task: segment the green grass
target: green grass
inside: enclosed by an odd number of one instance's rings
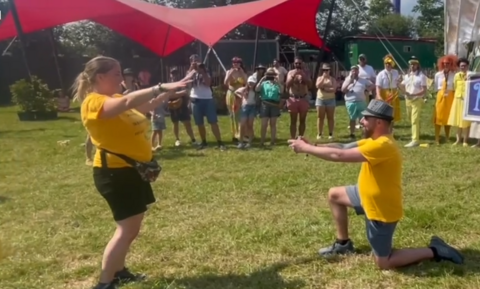
[[[153,184],[158,201],[149,210],[140,237],[134,244],[128,259],[130,268],[149,274],[148,281],[123,287],[127,289],[234,289],[353,288],[480,288],[480,212],[479,150],[448,145],[402,150],[404,158],[404,174],[405,218],[401,221],[395,236],[395,247],[425,246],[432,234],[437,234],[463,251],[466,257],[465,266],[427,262],[406,269],[385,273],[376,269],[369,254],[362,218],[351,213],[351,237],[362,253],[329,261],[316,257],[317,249],[333,242],[334,230],[326,198],[329,187],[356,183],[359,165],[329,163],[310,157],[293,154],[283,142],[271,150],[240,151],[231,146],[224,153],[212,148],[200,152],[190,148],[174,149],[170,122],[160,158],[164,168],[161,179]],[[13,108],[1,108],[0,113],[0,197],[0,237],[5,257],[0,263],[0,289],[90,288],[97,280],[103,248],[115,229],[106,204],[94,188],[90,168],[85,165],[82,144],[85,134],[76,113],[61,114],[61,120],[46,122],[19,122]],[[339,107],[337,114],[337,133],[339,141],[347,142],[347,122],[345,108]],[[431,101],[423,114],[423,135],[431,142],[433,133]],[[410,131],[404,120],[395,132],[401,146],[409,141]],[[284,142],[288,137],[288,115],[282,115],[279,125],[279,136]],[[315,114],[310,113],[308,123],[308,136],[312,138],[316,135]],[[227,118],[220,117],[224,139],[230,139]],[[66,147],[58,146],[56,141],[69,139],[71,144]]]

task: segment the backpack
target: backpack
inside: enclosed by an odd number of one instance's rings
[[[267,81],[262,84],[261,93],[261,99],[264,101],[280,102],[280,87],[276,84],[272,83],[274,82]]]

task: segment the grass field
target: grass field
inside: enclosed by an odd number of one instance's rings
[[[328,187],[355,183],[360,165],[327,163],[321,160],[292,153],[286,145],[288,133],[288,115],[282,115],[279,126],[280,143],[270,151],[253,148],[248,151],[239,151],[231,145],[225,153],[212,148],[200,152],[188,146],[174,149],[170,121],[164,150],[158,154],[164,168],[161,179],[153,184],[158,201],[149,211],[140,236],[132,249],[127,263],[132,270],[144,272],[149,276],[147,282],[123,286],[127,289],[220,289],[379,288],[449,288],[480,289],[480,150],[448,145],[402,150],[404,158],[404,181],[405,217],[399,225],[395,238],[395,247],[425,246],[432,234],[437,234],[463,251],[467,262],[463,266],[428,262],[393,272],[381,272],[376,269],[369,254],[362,218],[351,213],[350,232],[360,254],[327,261],[316,256],[317,249],[334,241],[334,230],[326,198]],[[76,113],[62,114],[58,121],[19,123],[14,108],[1,108],[0,113],[0,236],[4,258],[0,263],[0,289],[34,289],[89,288],[97,281],[103,248],[114,230],[112,218],[106,204],[94,189],[90,168],[85,165],[82,144],[85,134]],[[347,121],[345,109],[339,106],[337,117],[337,141],[347,142]],[[428,142],[433,142],[430,102],[424,114],[423,138]],[[405,121],[399,124],[396,134],[402,146],[409,141],[410,131]],[[315,113],[310,113],[307,136],[315,138]],[[221,122],[224,139],[230,139],[227,118],[222,116]],[[69,139],[69,147],[57,146],[57,141]]]

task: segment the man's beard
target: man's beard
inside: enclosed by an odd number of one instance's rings
[[[373,131],[370,130],[365,127],[363,129],[363,134],[364,138],[370,138],[372,136],[373,132]]]

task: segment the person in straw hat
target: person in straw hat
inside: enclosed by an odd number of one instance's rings
[[[382,100],[372,100],[363,113],[362,123],[365,139],[347,145],[337,144],[328,144],[321,146],[315,146],[310,144],[303,138],[289,140],[290,147],[297,153],[304,153],[315,156],[327,161],[350,163],[362,163],[357,185],[334,187],[329,190],[328,195],[329,204],[336,226],[336,239],[332,245],[319,250],[319,254],[324,257],[340,254],[355,253],[353,243],[348,236],[348,207],[353,208],[358,215],[364,215],[367,240],[372,248],[376,265],[383,271],[417,263],[425,260],[448,261],[458,264],[463,264],[464,258],[460,252],[436,236],[432,237],[428,246],[421,248],[393,249],[393,237],[398,223],[403,216],[402,169],[402,155],[399,148],[392,137],[390,127],[394,117],[394,108]]]
[[[324,124],[325,116],[327,117],[328,128],[329,132],[329,139],[333,139],[334,125],[334,119],[336,104],[335,96],[336,88],[336,82],[335,78],[330,75],[330,65],[325,62],[322,66],[322,74],[317,78],[316,82],[317,94],[317,98],[315,104],[317,111],[317,140],[321,139],[323,135],[323,128]]]
[[[401,120],[401,112],[398,85],[401,80],[400,76],[398,71],[394,69],[395,65],[395,61],[392,55],[388,54],[383,58],[384,64],[384,69],[377,75],[376,82],[376,99],[385,101],[390,104],[394,107],[394,122],[397,122]]]
[[[421,72],[419,60],[413,56],[409,61],[409,71],[400,84],[399,87],[405,96],[406,100],[407,117],[411,123],[412,140],[405,147],[409,148],[419,146],[420,142],[420,127],[421,113],[424,102],[424,98],[427,91],[427,77]]]
[[[273,146],[275,143],[276,139],[277,119],[280,115],[281,89],[276,78],[276,71],[272,68],[268,68],[265,75],[259,82],[256,86],[255,90],[259,92],[261,104],[261,110],[260,114],[261,122],[261,138],[260,142],[263,147],[265,141],[267,128],[270,126],[271,135],[270,144]]]

